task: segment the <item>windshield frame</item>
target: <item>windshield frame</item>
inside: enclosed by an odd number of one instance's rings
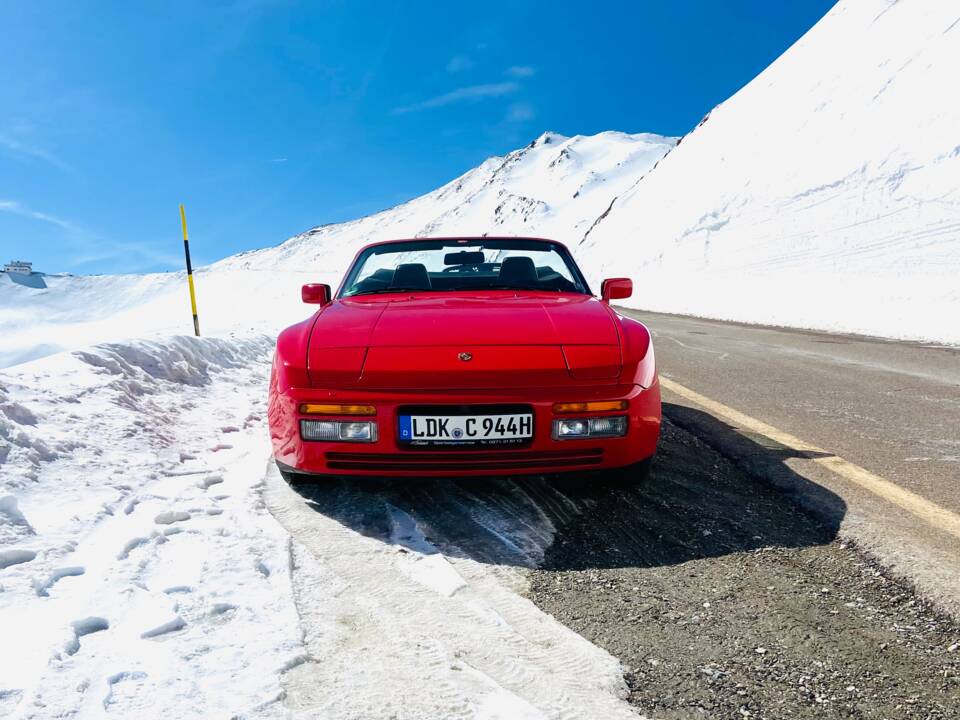
[[[435,250],[447,245],[452,249],[468,249],[472,247],[482,247],[486,249],[494,249],[543,251],[550,250],[556,253],[566,265],[575,283],[582,288],[584,292],[568,291],[576,294],[593,295],[585,277],[567,247],[560,242],[544,239],[501,237],[478,237],[474,238],[420,238],[379,243],[369,245],[356,255],[341,283],[336,294],[336,299],[366,297],[371,294],[345,295],[346,291],[353,286],[362,267],[372,255]],[[498,289],[498,291],[529,292],[549,292],[536,289],[508,289]],[[416,290],[406,292],[421,292],[428,293],[447,292],[439,290]],[[492,291],[492,289],[478,288],[475,291]],[[448,292],[469,292],[465,290],[452,290]]]

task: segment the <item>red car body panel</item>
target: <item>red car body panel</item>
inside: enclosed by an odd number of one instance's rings
[[[270,382],[268,416],[275,460],[295,472],[340,475],[432,476],[546,473],[623,467],[651,457],[656,449],[661,420],[660,392],[650,334],[645,325],[616,313],[607,303],[580,293],[512,290],[410,292],[338,298],[279,335]],[[398,410],[405,406],[461,406],[522,405],[533,410],[533,439],[521,446],[413,448],[398,441]],[[299,405],[310,402],[374,405],[378,427],[378,441],[367,443],[303,441],[300,435],[300,419],[319,419],[299,413]],[[564,440],[553,439],[554,403],[626,400],[629,432],[624,437]],[[358,420],[348,416],[325,416],[321,419]],[[468,363],[459,358],[462,352],[472,356]]]

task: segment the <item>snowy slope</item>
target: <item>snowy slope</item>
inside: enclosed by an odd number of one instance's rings
[[[238,254],[196,272],[202,332],[209,334],[275,332],[309,313],[299,301],[299,285],[310,281],[337,284],[353,254],[365,243],[389,238],[431,235],[496,233],[550,236],[575,245],[614,199],[657,162],[673,146],[675,139],[645,134],[606,133],[568,138],[547,132],[530,145],[501,157],[493,158],[437,190],[389,210],[351,222],[316,228],[273,248]],[[7,366],[60,350],[110,340],[192,331],[184,277],[182,272],[141,276],[47,276],[47,289],[26,288],[0,274],[0,366]],[[194,243],[203,243],[199,231]]]
[[[638,307],[748,321],[960,343],[960,101],[955,91],[960,60],[960,6],[952,1],[857,0],[840,3],[785,54],[734,96],[717,108],[655,170],[622,196],[579,251],[592,259],[600,273],[630,274],[638,285]]]

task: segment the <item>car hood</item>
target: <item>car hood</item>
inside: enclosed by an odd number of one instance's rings
[[[308,356],[308,372],[315,387],[412,388],[507,387],[548,386],[615,381],[622,367],[617,326],[609,309],[593,297],[578,295],[520,295],[502,293],[482,296],[449,295],[361,298],[336,301],[321,312],[312,331]]]
[[[323,310],[316,323],[311,344],[320,347],[403,347],[469,344],[474,345],[618,345],[617,329],[611,314],[604,304],[590,296],[565,294],[467,296],[459,294],[438,296],[416,295],[387,300],[382,297],[338,300]]]

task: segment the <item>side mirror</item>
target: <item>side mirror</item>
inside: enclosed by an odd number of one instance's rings
[[[317,284],[311,283],[302,286],[301,295],[303,302],[309,304],[328,305],[331,301],[331,289],[329,285],[325,284]]]
[[[611,278],[603,280],[601,287],[601,298],[603,302],[608,302],[611,300],[627,298],[632,295],[633,287],[632,280],[628,278]]]

